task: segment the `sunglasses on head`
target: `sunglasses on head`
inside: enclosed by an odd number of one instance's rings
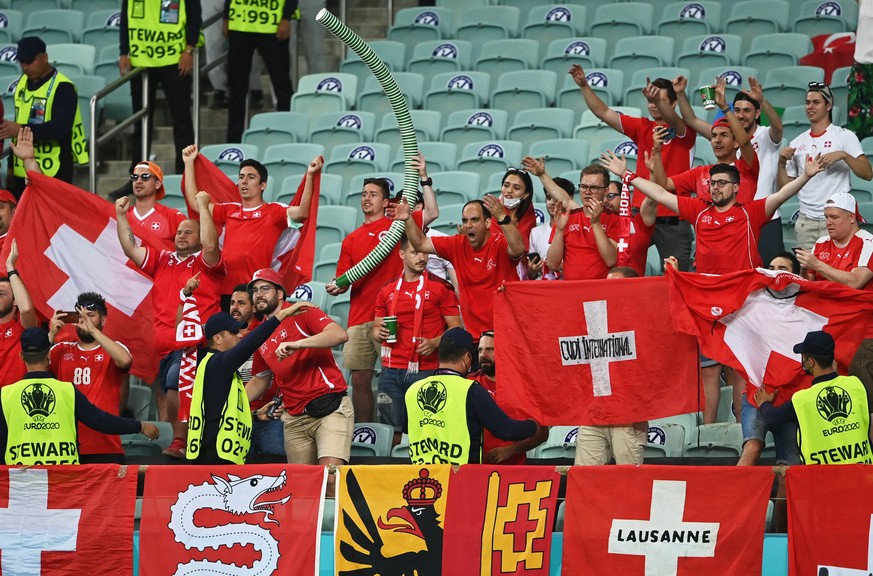
[[[77,303],[77,307],[80,307],[90,311],[102,312],[105,313],[107,308],[101,306],[97,303],[93,302],[87,302],[85,303]]]
[[[514,173],[528,174],[528,171],[524,169],[512,167],[507,168],[507,172]]]
[[[155,177],[151,174],[150,173],[142,174],[135,174],[135,173],[130,175],[131,182],[132,181],[138,181],[136,180],[142,179],[143,181],[147,181]]]

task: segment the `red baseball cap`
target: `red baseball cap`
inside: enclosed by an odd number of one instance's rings
[[[283,278],[278,272],[270,268],[263,268],[256,271],[253,276],[251,281],[247,285],[247,291],[252,294],[253,290],[253,284],[257,281],[265,281],[274,284],[277,288],[282,290],[287,293],[283,285]]]
[[[4,189],[0,189],[0,202],[8,202],[13,204],[17,206],[17,200],[13,194],[9,191]]]

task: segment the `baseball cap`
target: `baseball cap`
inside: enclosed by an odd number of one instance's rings
[[[247,292],[252,293],[254,283],[259,280],[270,282],[280,289],[287,293],[283,285],[283,278],[278,272],[270,268],[263,268],[256,271],[247,286]]]
[[[712,127],[723,126],[729,128],[730,128],[730,124],[726,117],[722,116],[713,122]]]
[[[12,205],[17,205],[17,200],[13,194],[9,191],[4,189],[0,189],[0,202],[8,202],[14,204]]]
[[[247,326],[247,322],[238,321],[233,318],[228,312],[218,312],[209,317],[205,325],[204,329],[207,340],[219,333],[226,330],[235,334]]]
[[[812,331],[807,333],[803,341],[792,348],[794,352],[800,354],[804,353],[815,356],[827,356],[833,354],[835,349],[835,344],[831,335],[823,331]]]
[[[20,39],[17,45],[17,60],[22,63],[28,64],[34,61],[37,55],[46,52],[46,43],[39,38],[34,36],[27,36]]]
[[[156,179],[162,183],[164,174],[161,168],[156,163],[145,160],[136,164],[135,168],[146,168]],[[161,200],[165,195],[165,191],[163,185],[156,190],[156,199]]]
[[[839,192],[832,195],[825,203],[824,208],[828,208],[830,207],[843,209],[851,213],[855,214],[857,220],[861,223],[866,223],[866,220],[860,214],[856,200],[853,195],[847,192]]]
[[[444,343],[450,344],[456,348],[460,348],[468,350],[475,355],[477,353],[474,344],[472,335],[467,331],[462,328],[454,327],[445,331],[441,339],[441,345]]]
[[[51,343],[49,340],[48,333],[44,328],[34,327],[23,331],[20,337],[22,351],[26,353],[34,353],[47,352],[51,347]]]

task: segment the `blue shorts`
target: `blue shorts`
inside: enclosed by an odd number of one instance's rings
[[[407,417],[405,403],[405,394],[409,387],[417,381],[431,376],[436,370],[424,370],[408,375],[406,369],[383,368],[378,384],[377,409],[380,422],[390,425],[397,431],[401,431],[405,428]]]
[[[801,464],[797,439],[797,423],[783,423],[771,426],[765,423],[758,409],[749,403],[745,393],[742,397],[741,419],[743,434],[743,442],[754,439],[764,443],[768,431],[772,432],[775,446],[777,465],[797,465]]]
[[[174,390],[178,390],[179,386],[179,381],[180,367],[183,354],[183,349],[179,349],[171,352],[165,356],[160,360],[158,373],[156,379],[163,391]]]

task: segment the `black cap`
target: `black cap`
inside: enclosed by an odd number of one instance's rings
[[[37,327],[33,327],[23,331],[20,337],[20,341],[23,353],[34,353],[47,352],[51,347],[51,343],[49,339],[48,332],[44,329]]]
[[[812,331],[807,334],[802,343],[796,344],[793,348],[794,352],[800,354],[806,354],[814,356],[828,356],[834,354],[835,344],[831,335],[823,331]]]
[[[441,343],[448,343],[455,347],[468,350],[475,355],[476,351],[472,335],[462,328],[454,327],[445,331],[441,339]]]
[[[205,325],[205,335],[207,339],[211,339],[215,335],[226,330],[232,333],[237,333],[242,329],[246,327],[248,323],[235,320],[228,312],[219,312],[212,315],[207,321]]]
[[[40,54],[46,52],[46,44],[40,38],[33,36],[26,37],[22,37],[18,42],[17,49],[17,60],[22,63],[29,64]]]

